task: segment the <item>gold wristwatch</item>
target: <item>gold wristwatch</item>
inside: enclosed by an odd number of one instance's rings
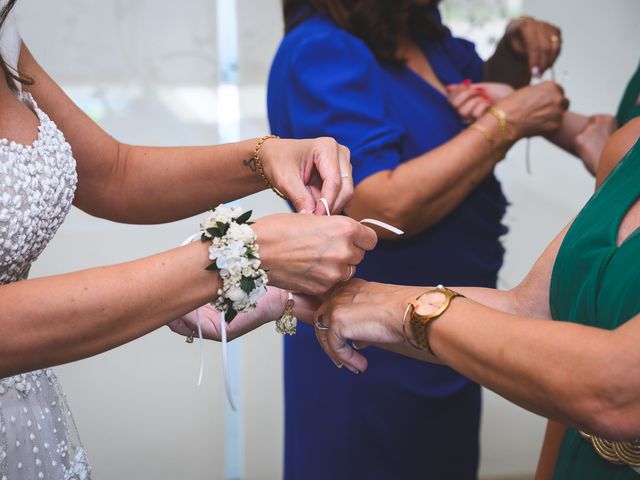
[[[425,350],[433,354],[429,344],[426,332],[428,326],[431,321],[441,316],[448,308],[452,300],[457,297],[464,297],[463,295],[439,284],[436,288],[428,290],[409,303],[403,322],[403,331],[404,329],[407,315],[409,315],[409,323],[416,343],[408,342],[413,346],[421,350]]]

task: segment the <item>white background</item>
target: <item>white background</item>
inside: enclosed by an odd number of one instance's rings
[[[121,141],[158,145],[216,143],[218,127],[216,6],[213,0],[59,0],[20,0],[18,9],[22,35],[38,59],[81,106],[107,130]],[[165,328],[129,345],[58,370],[93,463],[95,479],[223,479],[223,394],[219,371],[219,345],[208,345],[205,385],[196,389],[197,350]],[[638,62],[640,4],[637,0],[583,1],[524,0],[524,12],[562,26],[564,42],[562,57],[556,70],[569,73],[564,85],[575,110],[586,113],[614,112],[625,84]],[[506,238],[507,258],[501,276],[503,288],[516,284],[548,242],[577,211],[592,191],[592,181],[576,161],[541,141],[531,143],[533,175],[526,174],[522,143],[515,148],[499,169],[512,205],[506,218],[511,230]],[[280,479],[283,440],[281,341],[269,326],[241,340],[242,432],[245,479]],[[32,270],[35,277],[139,258],[175,246],[195,228],[195,219],[159,227],[124,226],[98,220],[73,210],[64,227]],[[266,133],[264,86],[269,63],[282,31],[278,0],[238,0],[239,30],[240,127],[243,138]],[[530,475],[534,468],[544,422],[488,392],[483,402],[482,475]],[[242,201],[259,215],[285,210],[284,204],[267,192]]]

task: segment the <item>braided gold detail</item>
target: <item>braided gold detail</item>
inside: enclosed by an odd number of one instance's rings
[[[616,464],[626,464],[633,468],[640,468],[640,439],[628,441],[610,441],[597,436],[588,434],[579,430],[580,435],[591,444],[598,455],[609,462]]]
[[[266,175],[264,171],[264,167],[261,160],[260,155],[260,151],[263,145],[267,140],[272,139],[279,139],[280,137],[273,135],[267,135],[260,138],[255,148],[253,159],[255,163],[258,172],[268,187],[281,198],[288,201],[288,197],[283,193],[278,190],[271,182]]]

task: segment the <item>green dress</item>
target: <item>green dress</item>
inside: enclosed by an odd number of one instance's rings
[[[622,126],[633,118],[640,116],[640,64],[635,73],[631,79],[626,89],[622,99],[616,116],[619,126]]]
[[[567,321],[610,330],[614,329],[640,313],[640,228],[631,234],[621,245],[617,247],[617,237],[620,224],[628,211],[640,197],[640,139],[624,157],[576,218],[567,233],[558,253],[552,274],[550,290],[550,304],[552,316],[555,320]],[[554,479],[605,480],[631,479],[640,480],[640,475],[625,465],[615,465],[601,458],[595,451],[592,445],[574,429],[567,429],[558,455]]]

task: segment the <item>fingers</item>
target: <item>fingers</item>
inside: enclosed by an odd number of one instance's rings
[[[551,44],[550,65],[551,68],[559,56],[561,51],[562,43],[561,30],[557,28],[552,25],[549,25],[549,39]]]
[[[352,169],[350,161],[350,153],[349,149],[341,145],[338,145],[338,156],[341,180],[341,186],[335,202],[333,206],[332,213],[341,213],[353,196],[354,190],[354,186],[352,176]]]
[[[464,104],[459,110],[459,114],[463,119],[474,120],[478,118],[483,114],[489,109],[491,105],[488,100],[480,96],[478,96],[471,99]]]
[[[537,65],[540,71],[541,76],[549,67],[550,65],[551,44],[549,36],[545,28],[537,28],[535,33],[536,37],[536,43],[535,48],[537,48],[538,54],[538,61]]]
[[[366,358],[356,351],[340,333],[328,323],[328,318],[324,313],[320,313],[316,318],[315,323],[315,329],[316,337],[321,347],[334,364],[339,368],[345,367],[356,374],[366,371],[367,366],[367,362]]]
[[[332,139],[321,139],[323,142],[321,148],[316,149],[313,160],[316,169],[322,181],[321,195],[327,202],[332,211],[342,187],[343,180],[341,176],[340,157],[340,146]],[[315,207],[317,215],[326,215],[326,209],[322,202],[317,202]]]
[[[464,104],[469,100],[476,97],[481,96],[482,92],[480,89],[471,87],[464,86],[461,88],[456,88],[449,96],[449,100],[452,105],[459,111]]]
[[[377,236],[374,230],[368,227],[357,222],[355,222],[357,226],[354,236],[353,241],[354,245],[362,250],[369,251],[374,249],[378,241]]]

